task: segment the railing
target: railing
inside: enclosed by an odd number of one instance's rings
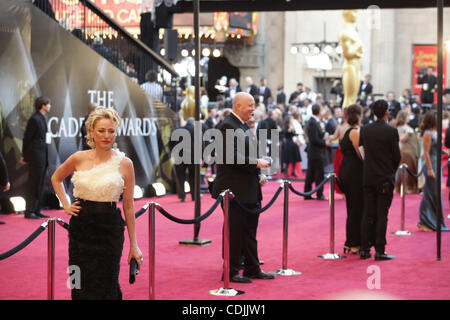
[[[164,97],[162,102],[174,110],[176,109],[176,83],[178,75],[171,65],[158,54],[152,50],[144,43],[132,35],[108,16],[105,12],[89,0],[49,0],[51,8],[40,8],[51,17],[55,19],[59,24],[118,68],[139,84],[145,82],[145,75],[149,70],[153,70],[157,72],[159,82],[163,85],[164,91]]]

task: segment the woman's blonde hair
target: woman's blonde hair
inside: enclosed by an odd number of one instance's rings
[[[402,126],[408,123],[408,119],[409,115],[407,111],[402,110],[400,111],[399,111],[396,117],[396,127]]]
[[[86,138],[87,143],[91,148],[95,148],[95,143],[92,136],[91,137],[90,131],[93,130],[98,120],[103,119],[108,119],[112,121],[116,130],[119,126],[121,121],[120,115],[114,109],[110,109],[100,106],[95,108],[95,109],[89,116],[86,122],[86,129],[87,133]]]

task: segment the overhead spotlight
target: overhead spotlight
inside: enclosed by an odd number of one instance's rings
[[[328,45],[325,46],[324,51],[325,53],[330,55],[330,53],[331,55],[333,51],[333,47],[332,46],[328,44]]]
[[[134,196],[133,194],[134,199],[139,199],[143,198],[143,190],[140,186],[136,185],[134,187]]]
[[[296,54],[298,53],[298,48],[296,46],[292,46],[290,50],[291,54],[295,55]]]
[[[236,38],[237,36],[237,39],[241,39],[241,34],[237,34]]]
[[[155,195],[158,197],[162,196],[166,194],[166,189],[164,185],[162,183],[158,182],[157,183],[153,183],[152,186],[155,191]]]
[[[343,50],[341,46],[340,45],[336,47],[336,53],[341,54],[343,53]]]
[[[195,56],[196,52],[195,54],[195,50],[194,48],[191,52],[191,55],[194,56]]]
[[[308,46],[303,46],[301,49],[302,54],[306,55],[309,54],[310,50]]]
[[[187,57],[189,55],[189,51],[187,49],[183,49],[181,50],[181,54],[183,57]]]
[[[204,48],[202,51],[202,55],[206,57],[209,57],[211,53],[210,49],[208,48]]]
[[[9,199],[12,204],[16,213],[25,211],[26,207],[26,202],[24,198],[19,196],[15,197],[12,197]]]
[[[218,56],[219,58],[221,54],[219,49],[214,49],[213,52],[213,56],[217,58]]]
[[[314,46],[313,50],[313,54],[318,55],[320,52],[320,48],[318,46]]]
[[[161,48],[160,53],[161,56],[165,56],[165,48]]]

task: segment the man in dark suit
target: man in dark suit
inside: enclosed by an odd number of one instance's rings
[[[417,83],[422,85],[421,94],[421,103],[429,104],[433,104],[434,102],[434,93],[436,92],[437,88],[437,78],[433,73],[434,69],[431,65],[427,70],[426,74],[421,77],[420,76]]]
[[[253,79],[250,77],[246,77],[245,79],[247,86],[247,90],[246,92],[250,94],[250,95],[254,97],[258,95],[258,90],[257,86],[253,83]]]
[[[236,204],[235,200],[240,202],[244,206],[250,210],[260,209],[262,197],[261,185],[265,183],[265,177],[260,174],[260,169],[270,167],[270,161],[263,159],[259,159],[249,150],[257,150],[257,144],[256,137],[249,131],[251,127],[245,122],[250,119],[255,109],[255,103],[253,98],[250,94],[242,92],[236,95],[233,107],[233,112],[223,121],[218,129],[223,133],[223,148],[218,153],[217,175],[214,184],[212,194],[213,198],[217,198],[223,190],[230,189],[236,197],[230,203],[229,215],[230,237],[230,281],[234,282],[249,283],[254,279],[273,279],[274,277],[265,273],[260,269],[259,262],[256,237],[259,214],[249,213],[243,210]],[[239,272],[242,256],[244,260],[244,274],[240,276]],[[245,148],[241,151],[238,143],[244,139]],[[227,139],[227,131],[231,130],[236,135]],[[231,162],[229,158],[231,154],[233,158]]]
[[[184,184],[187,179],[190,188],[191,200],[194,201],[195,186],[194,184],[195,180],[194,147],[195,141],[195,118],[188,118],[186,124],[182,127],[176,130],[186,130],[187,132],[186,137],[190,137],[190,145],[191,149],[187,150],[183,149],[178,156],[182,158],[188,160],[181,163],[174,165],[175,169],[176,177],[176,188],[178,197],[181,202],[185,202],[185,197]],[[173,149],[174,145],[178,143],[178,141],[171,141],[170,144],[171,149]],[[184,151],[188,151],[188,154],[184,155]]]
[[[368,96],[372,94],[373,88],[372,84],[370,83],[371,77],[370,73],[369,75],[368,73],[365,77],[364,81],[361,81],[360,90],[359,88],[358,96],[362,101],[366,102]]]
[[[227,90],[225,91],[224,95],[226,100],[225,105],[225,107],[230,108],[232,107],[234,98],[237,93],[242,91],[238,84],[237,80],[235,78],[231,78],[229,81],[229,86]]]
[[[266,107],[268,104],[268,99],[272,96],[270,88],[267,87],[267,80],[263,78],[261,79],[260,80],[260,86],[258,89],[258,94],[263,97],[263,102]]]
[[[395,98],[395,93],[391,91],[387,93],[387,99],[389,114],[390,118],[396,118],[397,114],[401,109],[401,105],[400,104]]]
[[[50,100],[46,97],[38,97],[35,101],[35,112],[28,121],[24,135],[21,162],[28,165],[29,172],[27,186],[26,203],[25,218],[37,219],[47,217],[40,211],[45,177],[48,165],[48,154],[47,143],[50,138],[48,134],[47,123],[45,114],[49,112],[51,108]]]
[[[323,139],[325,134],[320,127],[320,122],[321,106],[315,103],[312,107],[312,117],[307,121],[306,131],[308,142],[307,146],[308,164],[307,173],[305,181],[304,192],[308,192],[312,190],[312,183],[315,182],[316,187],[324,180],[324,170],[323,159],[326,146],[325,140]],[[317,200],[327,200],[323,195],[323,187],[317,191]],[[312,196],[306,196],[305,200],[315,199]]]
[[[0,192],[5,192],[9,191],[10,187],[10,183],[9,183],[7,167],[2,154],[0,152]],[[0,220],[0,224],[5,224],[5,222],[1,221]]]
[[[401,157],[399,146],[399,137],[397,129],[390,126],[386,123],[389,115],[388,103],[384,100],[378,100],[372,104],[372,109],[378,120],[361,128],[359,145],[363,147],[363,178],[364,200],[364,211],[362,223],[362,231],[360,255],[361,259],[371,258],[370,251],[371,246],[375,246],[376,253],[375,260],[390,260],[395,257],[385,254],[387,220],[388,212],[393,198],[393,194],[395,178],[395,173],[399,165]]]

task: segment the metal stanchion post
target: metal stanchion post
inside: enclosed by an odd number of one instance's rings
[[[393,234],[398,235],[411,235],[411,233],[405,230],[405,208],[406,188],[407,168],[408,168],[407,164],[403,164],[400,166],[401,174],[401,183],[400,187],[401,203],[401,215],[400,230],[397,231]]]
[[[229,243],[229,200],[234,198],[234,195],[228,190],[226,190],[222,193],[223,197],[224,225],[223,232],[223,253],[224,257],[223,270],[223,275],[224,287],[214,290],[210,290],[209,293],[216,296],[233,296],[240,295],[246,293],[243,291],[237,290],[230,288],[229,281],[230,272],[229,255],[230,248]]]
[[[155,300],[155,209],[156,203],[151,201],[150,205],[149,218],[149,300]]]
[[[288,216],[289,194],[289,187],[290,183],[287,179],[283,181],[284,189],[284,197],[283,220],[283,245],[282,264],[282,268],[273,273],[280,275],[287,276],[300,275],[302,272],[297,272],[291,269],[288,269],[287,264],[288,252]]]
[[[54,271],[55,257],[55,223],[56,219],[51,217],[48,221],[48,271],[47,275],[48,277],[47,300],[54,300],[54,279],[55,275]]]
[[[335,260],[343,258],[339,254],[335,253],[335,242],[334,244],[335,238],[335,198],[334,200],[335,192],[336,174],[331,172],[330,177],[330,190],[329,194],[330,214],[330,252],[318,257],[328,260]]]

